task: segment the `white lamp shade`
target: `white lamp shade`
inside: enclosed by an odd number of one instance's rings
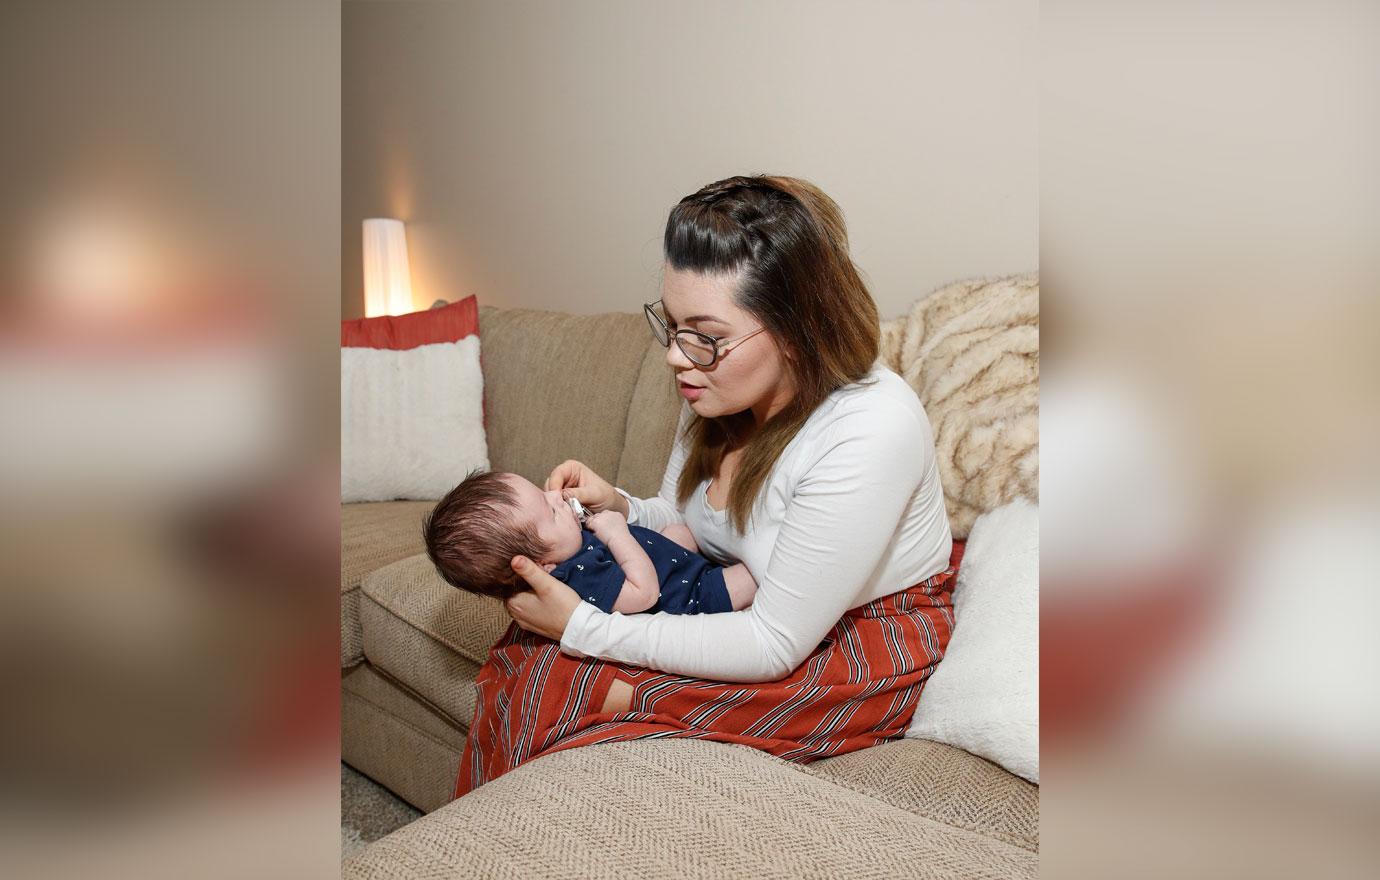
[[[367,317],[405,314],[413,311],[412,292],[405,229],[402,221],[394,219],[365,219],[363,223],[363,244],[365,311]]]

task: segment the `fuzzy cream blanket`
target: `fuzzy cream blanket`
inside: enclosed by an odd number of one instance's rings
[[[1039,299],[1037,275],[956,282],[922,297],[906,316],[882,323],[882,354],[884,362],[906,380],[920,397],[934,429],[938,461],[954,538],[966,538],[977,516],[1024,496],[1038,503],[1038,455]]]

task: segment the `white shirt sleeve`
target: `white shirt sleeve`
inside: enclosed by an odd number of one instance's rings
[[[572,615],[561,641],[562,649],[576,656],[593,656],[676,674],[725,681],[760,682],[782,678],[798,667],[853,604],[886,552],[910,499],[919,486],[929,461],[916,450],[932,448],[929,436],[914,415],[896,402],[887,401],[837,420],[825,431],[795,487],[765,572],[756,572],[759,588],[752,605],[738,612],[697,615],[603,613],[583,602]]]
[[[688,447],[684,440],[684,430],[693,415],[687,404],[683,404],[671,452],[658,495],[649,499],[637,499],[619,487],[614,489],[629,502],[628,522],[653,530],[659,530],[673,523],[683,523],[686,519],[676,503],[677,484],[688,454]]]

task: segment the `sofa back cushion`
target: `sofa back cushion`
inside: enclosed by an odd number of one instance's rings
[[[541,486],[555,465],[568,458],[580,459],[608,480],[617,480],[631,405],[639,383],[650,339],[642,314],[571,315],[566,313],[481,306],[480,319],[489,458],[492,470],[517,473]]]
[[[617,485],[636,497],[644,498],[654,496],[659,490],[671,449],[682,406],[682,400],[678,393],[673,372],[666,362],[666,348],[653,341],[649,340],[628,414],[626,438],[616,477]]]

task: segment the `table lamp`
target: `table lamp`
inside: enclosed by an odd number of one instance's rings
[[[412,291],[404,223],[398,219],[372,218],[363,220],[363,247],[365,306],[365,317],[406,314],[413,311]]]

